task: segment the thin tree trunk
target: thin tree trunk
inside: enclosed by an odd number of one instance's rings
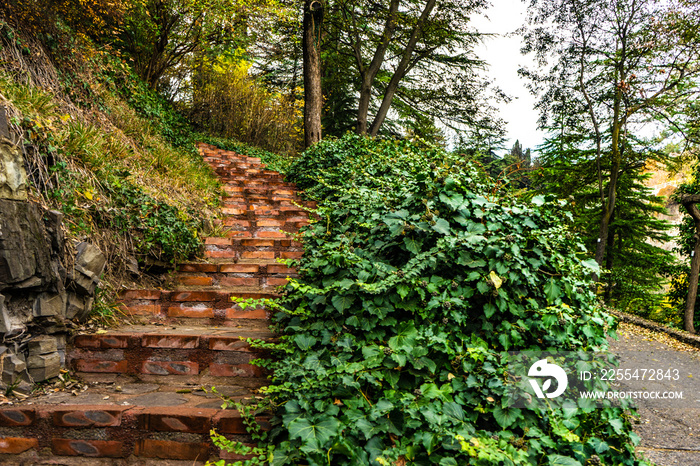
[[[387,115],[395,94],[398,88],[399,83],[410,69],[410,63],[412,55],[419,38],[423,31],[423,28],[435,5],[436,0],[428,0],[424,8],[418,21],[413,29],[409,40],[403,53],[402,58],[393,75],[385,91],[382,102],[373,122],[370,129],[370,135],[376,136]]]
[[[680,201],[694,221],[696,231],[693,237],[695,241],[691,259],[691,266],[690,273],[688,277],[688,294],[686,300],[684,319],[685,330],[691,333],[695,333],[694,321],[695,313],[695,304],[697,297],[699,276],[700,274],[700,210],[697,205],[700,201],[700,195],[696,194],[684,194],[680,196]]]
[[[309,147],[322,139],[321,119],[323,102],[321,84],[320,51],[320,38],[324,4],[318,0],[305,0],[303,26],[303,55],[304,77],[304,119],[305,147]]]

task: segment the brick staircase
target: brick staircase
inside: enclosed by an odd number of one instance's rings
[[[219,458],[232,460],[240,459],[211,445],[210,428],[230,438],[250,442],[237,411],[220,409],[222,402],[216,392],[235,399],[251,399],[266,382],[264,371],[249,362],[266,354],[248,345],[247,338],[270,341],[275,338],[268,330],[268,311],[262,307],[240,307],[232,298],[275,298],[276,288],[296,272],[276,260],[301,257],[302,246],[288,235],[309,221],[306,208],[315,206],[300,200],[293,185],[285,182],[280,174],[266,169],[260,160],[202,145],[200,151],[224,183],[225,194],[222,205],[225,236],[205,238],[205,260],[178,265],[173,290],[128,290],[122,294],[121,309],[133,319],[132,324],[103,333],[76,335],[65,359],[77,378],[90,387],[86,390],[64,390],[0,408],[0,464],[87,464],[192,465]]]

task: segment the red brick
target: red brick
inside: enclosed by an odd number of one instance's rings
[[[170,413],[146,413],[138,415],[138,424],[140,429],[150,431],[184,432],[193,433],[208,433],[211,428],[211,412],[206,415],[202,415],[202,409],[198,413],[184,413],[180,414]],[[174,411],[183,411],[183,408],[173,408]]]
[[[228,218],[228,223],[226,223],[230,226],[235,226],[239,227],[248,228],[251,226],[251,222],[247,220],[243,220],[237,219]]]
[[[182,291],[180,292],[173,292],[170,297],[171,301],[176,302],[209,302],[218,300],[219,294],[215,291]]]
[[[168,308],[167,313],[168,317],[199,318],[213,318],[215,314],[213,308],[209,307],[205,307],[201,308],[197,307],[182,307],[172,306]]]
[[[230,377],[264,377],[264,370],[260,367],[249,364],[225,364],[213,363],[209,365],[209,375],[213,376]]]
[[[283,264],[269,264],[267,267],[267,273],[274,274],[280,273],[283,274],[294,274],[297,272],[296,268],[290,268]]]
[[[286,285],[289,281],[285,278],[281,278],[270,277],[266,278],[265,283],[268,286],[281,286]]]
[[[143,439],[136,444],[135,453],[138,456],[163,459],[200,460],[207,459],[209,446],[207,443],[188,443],[173,441]]]
[[[178,267],[178,271],[182,272],[205,273],[216,273],[218,268],[217,264],[206,264],[203,263],[199,264],[180,264]]]
[[[118,307],[124,313],[130,315],[156,315],[160,313],[161,309],[161,305],[159,304],[144,305],[140,304],[128,304],[120,303]]]
[[[161,375],[195,375],[199,373],[199,366],[197,362],[183,361],[143,361],[140,372],[144,374]]]
[[[121,423],[121,410],[97,409],[82,409],[78,410],[72,409],[59,409],[52,412],[52,421],[55,426],[64,427],[96,427],[119,426]]]
[[[127,348],[129,345],[129,335],[111,334],[102,335],[92,334],[82,334],[76,336],[73,344],[75,347],[88,348],[99,348],[103,349],[116,348]]]
[[[280,257],[284,259],[297,259],[302,257],[303,255],[303,251],[284,251],[280,253]]]
[[[251,352],[252,350],[248,342],[242,340],[238,337],[212,337],[209,341],[209,349],[216,351],[228,351]]]
[[[235,264],[221,264],[221,273],[257,273],[259,270],[259,265],[255,264],[250,264],[239,263]]]
[[[265,309],[253,309],[247,308],[243,310],[237,307],[233,308],[226,309],[226,319],[268,319],[267,312]]]
[[[292,190],[278,190],[274,193],[277,195],[294,195],[296,191]]]
[[[236,251],[231,250],[215,251],[211,251],[207,250],[204,254],[206,257],[215,258],[231,259],[235,259],[237,255]]]
[[[214,277],[194,276],[181,276],[176,280],[181,284],[187,286],[211,286],[214,282]]]
[[[221,209],[223,214],[228,215],[245,215],[246,211],[248,210],[237,208],[225,208],[225,207]]]
[[[66,439],[58,439],[54,438],[52,441],[52,451],[54,455],[61,456],[74,456],[97,457],[123,457],[127,456],[124,451],[123,442],[119,441],[86,440]]]
[[[21,408],[5,408],[0,410],[0,427],[10,427],[27,426],[32,425],[36,417],[35,409]]]
[[[245,251],[241,253],[241,258],[246,259],[275,259],[275,251]]]
[[[271,219],[260,219],[256,221],[257,226],[273,226],[271,227],[278,226],[283,226],[285,222],[283,220]]]
[[[241,241],[241,245],[247,247],[275,247],[275,240],[253,239],[245,239]]]
[[[255,232],[254,236],[260,238],[286,238],[287,236],[288,235],[284,232],[280,231],[272,231],[260,230]]]
[[[280,245],[283,247],[290,247],[292,243],[292,240],[288,239],[283,239],[285,240],[280,240]]]
[[[205,240],[205,244],[210,245],[229,245],[231,244],[231,240],[229,238],[215,237],[206,237]]]
[[[192,335],[153,335],[151,334],[142,336],[142,347],[162,348],[185,349],[193,349],[199,347],[199,337]]]
[[[249,231],[236,231],[230,230],[226,232],[226,236],[234,239],[247,238],[252,237],[252,233]]]
[[[121,295],[121,299],[126,300],[156,300],[160,299],[161,295],[161,290],[126,290]]]
[[[247,432],[246,427],[238,412],[228,410],[224,411],[220,411],[213,419],[215,429],[220,433],[225,434],[246,434]],[[257,416],[255,419],[258,424],[266,431],[271,429],[270,420],[270,416]]]
[[[225,277],[221,278],[220,282],[222,286],[260,286],[260,279],[255,277]]]
[[[126,360],[117,361],[97,360],[92,360],[76,359],[74,363],[76,370],[80,372],[99,373],[127,373],[128,364]]]
[[[30,438],[2,437],[0,437],[0,453],[9,454],[19,454],[33,448],[38,448],[38,439]]]

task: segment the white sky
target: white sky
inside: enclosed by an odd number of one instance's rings
[[[472,25],[480,32],[498,34],[476,49],[477,55],[489,64],[488,75],[505,93],[514,99],[509,103],[497,105],[500,115],[507,123],[507,138],[506,147],[511,148],[517,138],[524,148],[534,148],[543,141],[544,133],[537,129],[538,112],[534,109],[535,99],[524,86],[524,81],[518,76],[517,71],[522,66],[530,66],[533,60],[520,54],[521,40],[519,36],[506,37],[505,35],[513,32],[525,23],[526,5],[522,0],[492,0],[493,5],[484,13],[490,20],[481,15],[472,19]]]

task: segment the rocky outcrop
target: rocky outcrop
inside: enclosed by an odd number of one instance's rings
[[[87,243],[78,244],[74,262],[69,271],[66,266],[66,249],[60,212],[46,210],[37,204],[26,200],[26,176],[20,151],[10,143],[9,138],[0,136],[0,389],[9,387],[21,391],[30,390],[32,382],[38,382],[57,376],[64,363],[67,331],[66,320],[81,320],[87,317],[93,304],[95,291],[105,267],[106,259],[99,249]],[[2,115],[0,115],[0,133],[2,133]]]

